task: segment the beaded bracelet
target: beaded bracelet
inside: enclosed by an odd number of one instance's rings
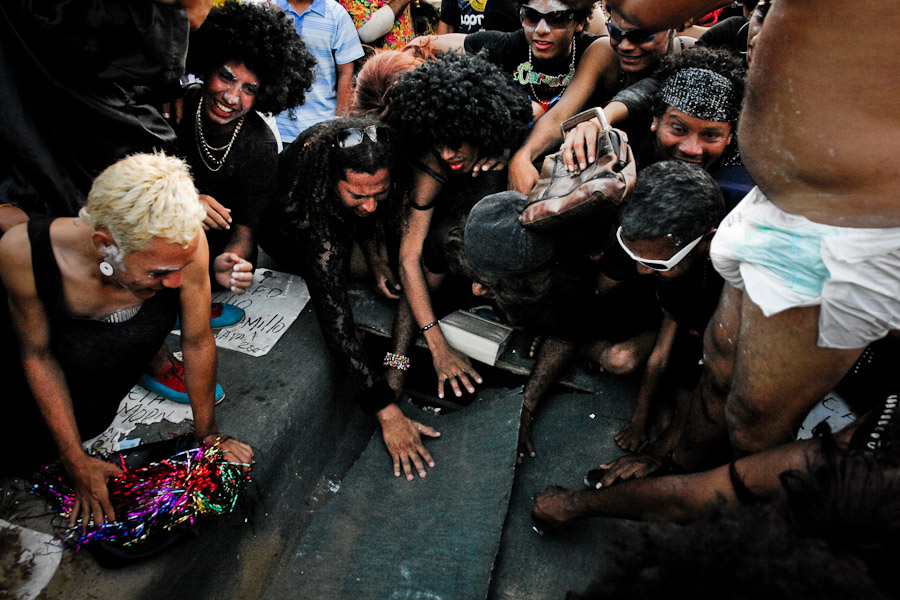
[[[428,330],[437,325],[438,325],[438,321],[436,320],[420,328],[419,333],[423,334]]]
[[[409,358],[407,356],[393,353],[387,352],[384,359],[383,365],[390,368],[395,368],[402,371],[408,370],[410,366]]]

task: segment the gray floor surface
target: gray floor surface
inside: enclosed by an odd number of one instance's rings
[[[59,570],[40,598],[76,600],[92,598],[156,599],[161,598],[465,598],[563,598],[567,590],[583,588],[602,561],[602,551],[608,539],[628,533],[633,524],[600,520],[550,538],[540,538],[532,531],[529,515],[532,495],[550,483],[578,487],[585,471],[618,454],[611,438],[629,416],[635,381],[582,373],[597,393],[575,393],[570,385],[552,396],[539,414],[535,432],[538,456],[514,468],[515,432],[508,415],[518,410],[517,391],[481,389],[479,396],[514,396],[505,409],[457,437],[451,434],[467,422],[466,408],[452,415],[428,416],[440,428],[444,419],[450,436],[431,445],[437,465],[428,479],[412,484],[394,478],[374,420],[364,416],[342,390],[343,376],[331,362],[312,309],[309,305],[269,354],[256,358],[227,350],[219,351],[219,380],[228,396],[217,410],[220,428],[252,444],[257,452],[254,480],[255,509],[250,515],[240,512],[204,527],[198,536],[180,543],[163,554],[124,568],[112,569],[100,565],[90,551],[65,552]],[[330,552],[329,573],[350,573],[358,558],[345,552],[366,545],[346,529],[320,529],[319,523],[340,522],[338,509],[350,505],[367,518],[359,525],[380,533],[371,550],[381,566],[390,565],[400,574],[405,554],[417,547],[439,562],[477,565],[471,569],[450,568],[444,571],[441,590],[458,590],[461,595],[426,595],[430,585],[407,587],[401,596],[328,585],[327,572],[312,586],[301,561],[303,552]],[[425,527],[381,527],[389,510],[377,502],[386,499],[415,499],[421,509],[447,521],[438,533]],[[30,496],[18,512],[18,525],[52,532],[51,520]],[[147,442],[179,432],[165,422],[136,431]],[[494,486],[491,508],[467,503],[475,486]],[[352,482],[372,481],[370,501]],[[467,513],[477,524],[477,535],[463,527]],[[478,422],[478,405],[472,405],[472,419]],[[322,546],[309,545],[318,536]]]

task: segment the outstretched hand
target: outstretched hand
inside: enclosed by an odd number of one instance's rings
[[[618,481],[622,481],[644,477],[653,474],[663,466],[663,459],[653,454],[637,453],[623,456],[605,465],[601,465],[600,469],[607,471],[600,480],[597,486],[598,488],[611,485]]]
[[[202,223],[202,227],[206,230],[212,229],[219,230],[229,230],[232,220],[230,215],[231,210],[217,201],[213,197],[206,194],[200,194],[199,197],[207,216]]]
[[[506,159],[501,156],[492,156],[480,159],[479,159],[473,167],[471,176],[476,177],[481,173],[487,171],[495,171],[504,169],[508,163],[507,159]]]
[[[252,264],[238,255],[232,252],[226,252],[216,257],[213,264],[216,282],[221,286],[228,289],[237,294],[243,294],[253,281]]]
[[[96,525],[112,522],[116,520],[107,485],[108,479],[124,473],[119,467],[100,459],[83,454],[71,462],[65,462],[65,466],[72,480],[75,494],[75,499],[69,520],[69,525],[74,527],[80,516],[83,533],[91,520]]]
[[[538,534],[543,535],[561,530],[578,518],[574,508],[574,500],[576,492],[557,486],[548,486],[544,491],[537,494],[533,497],[534,504],[531,512],[531,516],[535,524],[534,529]]]
[[[466,356],[448,345],[444,350],[432,349],[432,355],[433,361],[438,380],[438,397],[442,399],[444,395],[444,384],[448,381],[456,397],[461,397],[463,387],[470,393],[475,393],[475,388],[472,379],[481,385],[482,379]]]
[[[393,469],[395,477],[399,477],[402,470],[408,481],[414,480],[413,467],[417,472],[420,478],[426,477],[425,463],[433,469],[435,463],[430,454],[425,448],[422,442],[421,436],[439,437],[440,433],[430,427],[412,420],[405,416],[396,404],[391,404],[378,412],[377,416],[381,425],[384,443],[393,461]]]
[[[397,277],[387,263],[383,261],[379,261],[371,266],[376,291],[386,298],[392,300],[398,300],[400,296],[401,286]]]
[[[540,178],[540,174],[531,161],[523,155],[516,154],[510,161],[508,175],[508,188],[527,195],[533,188]]]
[[[567,132],[561,151],[564,163],[568,172],[574,172],[584,170],[589,165],[594,163],[596,159],[596,151],[597,137],[602,128],[599,119],[595,118],[583,122]]]

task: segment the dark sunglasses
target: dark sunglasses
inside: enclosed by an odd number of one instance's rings
[[[524,25],[535,29],[539,24],[541,20],[544,20],[549,28],[554,29],[561,29],[567,27],[569,23],[574,20],[574,12],[570,10],[555,11],[544,13],[532,8],[526,6],[522,6],[519,13],[520,19]]]
[[[607,21],[606,24],[609,35],[616,43],[620,43],[627,38],[633,45],[639,45],[653,40],[659,32],[651,32],[646,30],[640,29],[623,30],[614,25],[611,21]]]
[[[336,137],[336,145],[343,149],[351,148],[360,144],[367,138],[372,142],[381,142],[386,143],[390,140],[387,129],[372,125],[364,128],[350,128],[340,131]]]

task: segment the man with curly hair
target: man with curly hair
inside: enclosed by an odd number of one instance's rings
[[[240,294],[252,281],[252,264],[257,256],[255,229],[273,194],[277,173],[277,147],[273,132],[258,113],[276,114],[288,107],[302,104],[312,81],[315,62],[284,13],[265,3],[242,3],[231,0],[212,10],[203,28],[194,34],[187,60],[188,71],[198,76],[203,82],[189,87],[184,98],[183,117],[177,129],[181,153],[189,163],[208,216],[204,223],[210,248],[213,282]]]
[[[243,3],[229,1],[211,11],[204,26],[194,34],[187,59],[188,71],[201,78],[202,83],[189,85],[183,100],[182,118],[176,129],[181,154],[189,165],[207,215],[203,224],[209,246],[211,284],[241,295],[251,283],[257,254],[256,231],[260,217],[271,200],[276,180],[278,152],[274,134],[257,111],[273,114],[302,101],[312,79],[313,59],[285,15],[267,3]],[[140,383],[169,400],[186,401],[182,364],[164,348]],[[244,313],[231,305],[216,303],[210,308],[214,326],[227,326],[240,319]]]
[[[473,379],[480,384],[481,379],[467,357],[450,347],[442,332],[433,309],[429,290],[439,286],[448,268],[447,237],[451,229],[461,224],[471,207],[483,196],[505,189],[505,157],[518,146],[531,119],[531,104],[500,69],[475,55],[446,54],[434,61],[429,61],[402,76],[390,90],[387,120],[408,143],[407,149],[415,169],[413,193],[400,243],[400,278],[404,293],[394,325],[395,353],[405,355],[416,328],[424,335],[432,355],[438,380],[438,396],[443,397],[445,383],[449,382],[455,395],[461,397],[463,388],[474,393]],[[389,383],[398,394],[402,386],[398,371],[392,371]]]

